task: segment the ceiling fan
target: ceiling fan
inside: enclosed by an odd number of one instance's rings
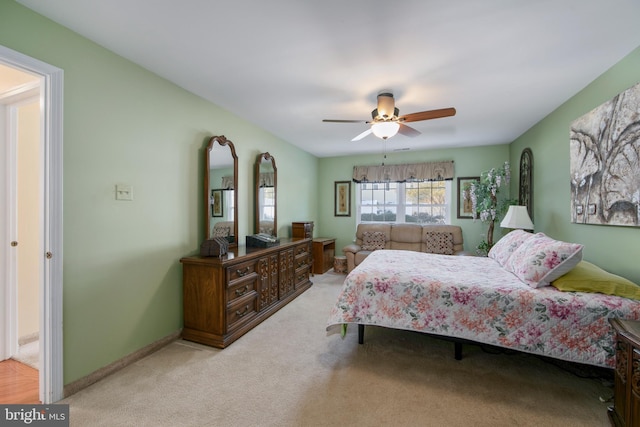
[[[405,124],[406,123],[440,118],[452,116],[456,114],[456,108],[448,108],[424,111],[399,116],[399,110],[395,106],[394,98],[392,93],[388,91],[381,91],[377,97],[377,108],[372,111],[372,120],[344,120],[324,119],[323,122],[346,123],[364,123],[371,124],[371,127],[351,140],[357,141],[372,133],[378,137],[385,140],[399,133],[410,137],[414,137],[421,134],[417,130]]]

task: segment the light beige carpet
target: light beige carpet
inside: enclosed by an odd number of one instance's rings
[[[39,369],[39,342],[36,338],[36,340],[31,342],[19,345],[18,349],[18,353],[11,358],[25,364],[35,369]]]
[[[608,376],[584,378],[534,356],[523,354],[488,353],[478,346],[464,345],[462,361],[453,359],[453,344],[416,333],[368,327],[364,345],[357,344],[357,327],[350,328],[344,340],[338,335],[326,336],[325,327],[330,307],[337,297],[344,276],[330,272],[311,278],[315,286],[226,349],[220,350],[180,340],[62,401],[69,404],[71,426],[466,426],[607,426],[606,404],[599,399],[612,394]]]

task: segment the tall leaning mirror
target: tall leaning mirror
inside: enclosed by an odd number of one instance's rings
[[[277,172],[275,159],[267,152],[259,155],[256,162],[255,167],[255,233],[265,233],[272,236],[277,236],[277,205],[276,201],[277,187]]]
[[[234,144],[223,136],[214,136],[209,140],[206,151],[204,186],[205,196],[206,216],[206,240],[215,237],[223,237],[229,241],[229,247],[235,247],[238,243],[238,219],[237,204],[238,196],[237,192],[238,184],[238,162]]]

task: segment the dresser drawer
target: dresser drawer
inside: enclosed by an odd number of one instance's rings
[[[304,244],[296,246],[295,250],[295,254],[296,258],[300,256],[307,256],[309,253],[309,245],[307,244]]]
[[[295,270],[298,270],[309,266],[309,258],[306,254],[305,256],[299,256],[296,257],[294,262]]]
[[[243,280],[239,279],[235,280],[227,289],[227,300],[229,305],[234,304],[236,300],[252,293],[258,292],[256,290],[257,277],[255,274],[248,277]]]
[[[256,316],[257,312],[257,293],[253,292],[253,293],[244,297],[236,299],[232,305],[228,306],[226,313],[228,328],[230,330],[237,326],[237,325],[249,320]]]
[[[295,281],[294,285],[295,289],[297,289],[307,283],[309,279],[309,267],[308,264],[305,268],[297,269],[295,273]]]
[[[242,263],[234,264],[233,266],[227,267],[227,286],[234,286],[237,279],[241,279],[256,273],[257,260],[252,260]]]

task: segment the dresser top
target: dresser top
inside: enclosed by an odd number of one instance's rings
[[[195,255],[184,257],[180,259],[180,263],[203,264],[224,264],[240,260],[246,260],[259,257],[269,253],[278,251],[312,239],[307,238],[281,238],[279,245],[272,246],[267,248],[249,247],[242,245],[229,249],[228,253],[220,257],[215,256],[211,257],[203,257],[199,255]]]
[[[627,320],[615,318],[613,319],[608,319],[616,331],[618,333],[631,340],[632,341],[640,343],[640,321]]]

